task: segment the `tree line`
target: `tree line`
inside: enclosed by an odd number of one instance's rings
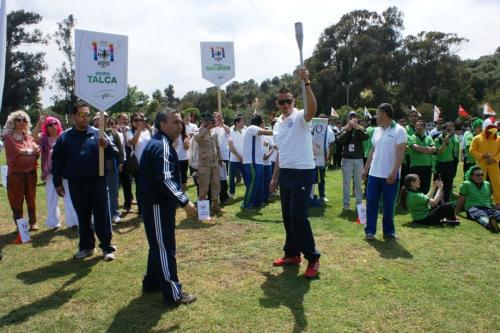
[[[383,102],[391,102],[400,118],[414,104],[426,121],[431,121],[433,104],[439,106],[445,119],[452,120],[457,118],[458,104],[462,105],[472,116],[482,113],[482,103],[489,102],[495,110],[500,110],[500,47],[492,54],[473,59],[463,60],[458,55],[459,48],[468,41],[456,34],[433,31],[423,31],[415,35],[403,35],[404,23],[403,12],[396,7],[390,7],[381,13],[365,10],[354,10],[342,16],[339,21],[326,28],[321,34],[312,56],[304,61],[311,73],[312,86],[317,98],[319,112],[329,114],[332,107],[339,110],[341,115],[352,109],[373,108]],[[6,78],[0,123],[4,123],[8,113],[16,109],[26,109],[35,119],[41,109],[40,96],[41,89],[48,84],[53,91],[52,105],[43,110],[54,114],[65,115],[77,99],[74,93],[74,66],[73,33],[76,22],[74,16],[70,15],[57,24],[55,32],[47,34],[36,28],[43,18],[36,13],[19,10],[7,14],[7,27]],[[222,105],[224,117],[229,120],[238,112],[248,117],[256,110],[269,114],[275,111],[274,96],[281,87],[288,87],[295,95],[300,107],[300,86],[292,72],[258,82],[252,79],[243,82],[233,81],[222,90]],[[107,111],[112,114],[122,112],[144,112],[150,119],[161,109],[168,107],[183,111],[188,110],[198,114],[202,112],[213,112],[217,107],[217,88],[211,87],[202,92],[190,91],[180,98],[176,96],[173,84],[165,83],[165,88],[156,90],[149,95],[133,85],[128,86],[128,96]],[[29,51],[25,46],[43,45],[54,41],[65,59],[48,83],[43,74],[47,67],[44,53]]]

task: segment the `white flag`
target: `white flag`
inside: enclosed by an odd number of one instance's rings
[[[411,111],[417,112],[418,116],[421,117],[422,117],[421,113],[412,105],[411,107]]]
[[[331,116],[334,117],[338,117],[338,113],[336,111],[332,106],[331,109]]]
[[[483,115],[488,115],[495,116],[496,113],[495,112],[491,106],[490,107],[489,103],[485,103],[483,107]]]
[[[434,111],[433,121],[436,122],[437,122],[440,117],[440,112],[441,112],[439,108],[435,105],[434,104],[433,113]]]
[[[6,0],[1,0],[0,9],[0,107],[2,104],[3,90],[4,86],[5,74],[6,52],[6,43],[7,45],[6,36],[6,23],[7,19],[6,14]]]
[[[364,116],[370,119],[372,118],[371,114],[370,113],[366,107],[364,109]]]

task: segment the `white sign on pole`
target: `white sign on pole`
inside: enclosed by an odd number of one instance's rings
[[[235,75],[234,48],[234,42],[200,42],[201,50],[202,77],[208,81],[219,87],[232,79]]]
[[[29,230],[29,223],[27,219],[25,218],[20,218],[22,219],[17,219],[16,222],[18,227],[18,231],[21,238],[22,243],[25,243],[30,241],[31,240]]]
[[[315,161],[315,165],[320,167],[324,167],[327,153],[327,145],[326,141],[327,139],[328,119],[324,118],[313,118],[311,126],[312,128],[312,134],[313,152]]]
[[[81,30],[75,30],[75,95],[101,111],[104,111],[122,99],[127,96],[128,44],[128,36]]]

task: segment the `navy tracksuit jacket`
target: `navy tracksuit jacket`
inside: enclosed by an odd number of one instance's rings
[[[143,285],[143,290],[154,290],[158,288],[162,290],[165,303],[181,299],[182,286],[178,279],[176,262],[175,221],[176,209],[178,205],[184,207],[190,201],[181,189],[181,176],[178,158],[175,150],[172,145],[173,141],[160,131],[154,135],[145,148],[142,155],[139,168],[140,189],[143,194],[143,214],[145,229],[149,245],[148,262],[146,275],[144,276]]]

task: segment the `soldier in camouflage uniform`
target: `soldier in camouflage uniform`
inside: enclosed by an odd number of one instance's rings
[[[202,123],[198,133],[193,136],[198,145],[198,173],[199,195],[199,200],[206,200],[210,188],[211,192],[212,212],[219,212],[220,210],[218,198],[220,193],[219,164],[222,164],[222,160],[219,147],[217,134],[211,129],[215,127],[215,122],[213,116],[207,113],[203,115]]]

